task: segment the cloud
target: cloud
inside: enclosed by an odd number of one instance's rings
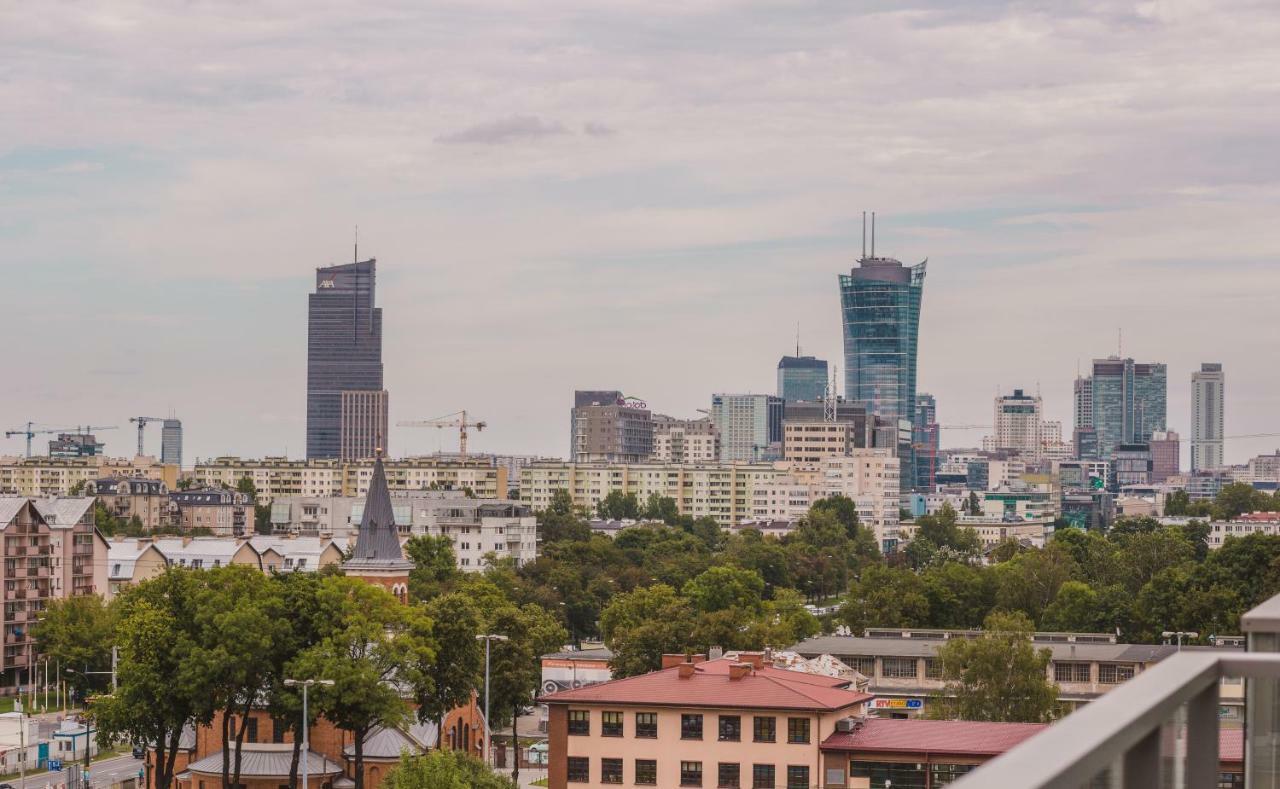
[[[513,116],[472,126],[456,132],[437,136],[436,142],[444,144],[474,144],[497,145],[538,139],[566,134],[568,129],[558,123],[548,122],[533,116]]]
[[[589,136],[598,137],[606,137],[616,135],[616,130],[604,124],[596,122],[588,122],[583,125],[583,133]]]

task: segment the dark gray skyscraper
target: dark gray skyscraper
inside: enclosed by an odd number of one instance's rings
[[[316,291],[309,295],[309,309],[306,454],[308,459],[372,457],[376,443],[386,448],[387,415],[382,362],[382,311],[374,306],[376,259],[316,269]],[[377,393],[355,398],[354,392]],[[360,437],[360,441],[353,443],[351,436]],[[369,423],[352,425],[352,420]]]
[[[797,356],[783,356],[777,365],[777,396],[788,401],[802,400],[807,401],[821,400],[825,397],[828,380],[828,366],[827,361],[810,356],[800,356],[797,349]]]

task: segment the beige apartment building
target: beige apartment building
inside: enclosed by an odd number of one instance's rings
[[[806,464],[820,463],[824,458],[835,455],[848,455],[855,449],[859,435],[856,423],[849,421],[805,421],[785,420],[783,427],[783,444],[784,460]]]
[[[549,789],[591,788],[611,786],[782,787],[810,789],[823,781],[820,743],[835,731],[839,720],[863,714],[872,696],[852,689],[848,679],[795,672],[766,665],[761,653],[742,653],[736,661],[726,658],[697,662],[680,655],[665,655],[663,670],[550,694],[538,699],[548,707]]]
[[[136,519],[144,529],[155,530],[168,523],[170,514],[169,488],[160,480],[133,477],[109,477],[88,481],[82,489],[86,496],[96,497],[112,516],[127,521]]]
[[[761,521],[798,520],[820,499],[837,495],[846,496],[856,504],[860,522],[874,530],[878,543],[885,549],[898,539],[900,484],[900,462],[889,449],[850,448],[847,455],[828,455],[813,463],[791,463],[789,469],[757,485],[753,491],[752,518]]]
[[[71,496],[73,490],[93,480],[111,477],[125,477],[160,481],[170,488],[176,486],[180,468],[175,465],[163,465],[151,457],[113,458],[102,456],[68,457],[0,457],[0,494],[33,497]]]
[[[715,463],[719,460],[719,435],[713,422],[709,417],[697,419],[680,419],[655,413],[652,418],[653,438],[653,450],[649,462],[688,464]]]
[[[725,529],[752,516],[753,489],[780,474],[776,463],[687,465],[671,463],[612,464],[600,463],[532,463],[521,470],[520,499],[535,510],[546,509],[557,490],[568,490],[575,505],[594,511],[598,503],[611,492],[634,493],[642,503],[652,493],[675,500],[680,514],[696,518],[713,517]]]
[[[30,630],[50,600],[90,594],[107,594],[107,543],[93,526],[93,498],[34,499],[23,497],[0,497],[0,529],[3,533],[3,566],[0,577],[4,605],[3,626],[3,650],[0,654],[0,688],[11,688],[27,679],[27,670],[41,660]]]
[[[326,497],[337,496],[365,496],[372,474],[373,460],[346,462],[338,460],[294,460],[271,456],[258,460],[228,456],[196,464],[194,474],[197,485],[209,487],[225,486],[234,488],[245,476],[252,480],[257,491],[259,504],[270,503],[275,497],[290,496]],[[424,457],[384,461],[388,486],[391,491],[438,489],[471,489],[479,498],[504,498],[507,494],[507,467],[493,462],[492,457],[470,460]]]

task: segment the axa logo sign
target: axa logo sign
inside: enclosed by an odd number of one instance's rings
[[[331,289],[335,288],[335,280],[333,277],[329,277],[320,281],[317,286],[318,289]]]

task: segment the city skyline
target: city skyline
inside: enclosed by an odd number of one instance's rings
[[[490,423],[473,450],[564,455],[564,404],[575,388],[619,387],[673,416],[694,416],[714,392],[774,392],[777,357],[790,351],[798,318],[806,352],[839,364],[840,309],[831,278],[855,265],[863,208],[879,212],[878,247],[907,262],[930,258],[929,291],[921,317],[917,389],[936,394],[942,423],[985,424],[996,392],[1041,390],[1047,418],[1071,425],[1071,381],[1076,365],[1110,353],[1124,329],[1124,355],[1168,364],[1168,427],[1190,440],[1190,372],[1209,359],[1230,370],[1226,435],[1280,432],[1272,413],[1280,375],[1265,364],[1278,332],[1266,297],[1280,284],[1272,222],[1280,175],[1260,151],[1280,127],[1266,80],[1280,23],[1260,6],[1036,10],[999,2],[952,9],[935,3],[829,6],[596,9],[555,0],[559,14],[517,14],[486,3],[440,9],[261,9],[258,28],[210,8],[177,12],[145,3],[94,15],[64,6],[11,17],[0,31],[12,79],[1,87],[16,117],[0,138],[1,237],[5,241],[6,313],[17,326],[40,326],[40,341],[19,343],[10,360],[36,380],[0,388],[6,430],[24,423],[121,425],[132,413],[177,413],[184,422],[184,456],[305,454],[305,306],[300,299],[316,266],[349,260],[353,225],[379,260],[391,422],[468,409]],[[455,449],[450,433],[391,429],[395,454]],[[1228,463],[1273,450],[1280,439],[1228,440]],[[127,429],[102,435],[112,456],[133,453]],[[982,430],[942,435],[943,446],[979,445]],[[904,71],[895,59],[925,50],[934,57]],[[1235,330],[1228,316],[1255,316],[1248,332]],[[84,348],[83,338],[108,333],[115,341]],[[21,454],[21,439],[0,443],[4,454]],[[1248,65],[1223,70],[1222,51]]]

